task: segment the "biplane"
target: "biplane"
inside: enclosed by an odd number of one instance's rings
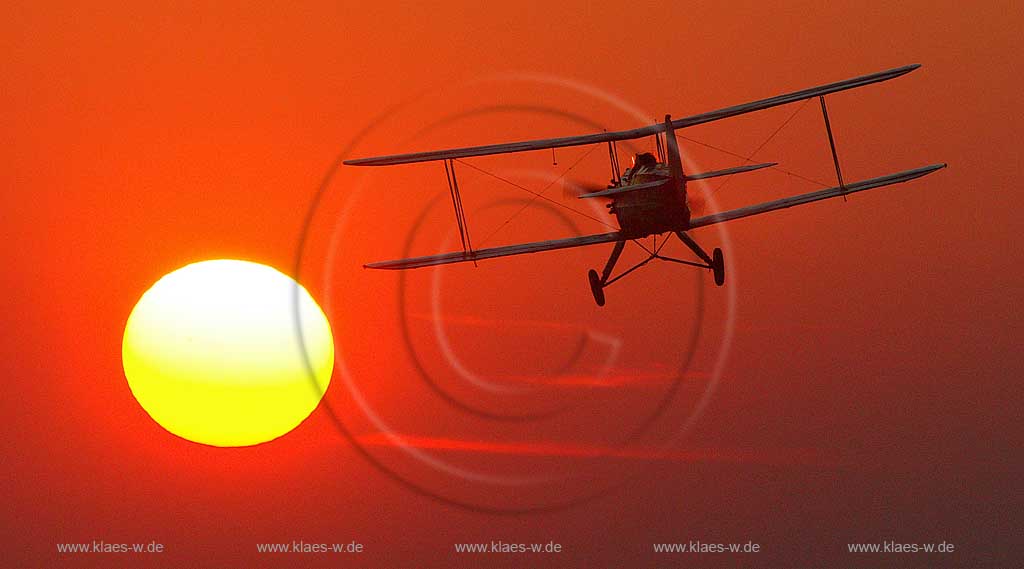
[[[346,160],[343,164],[355,166],[385,166],[443,160],[463,251],[365,264],[368,269],[408,269],[454,263],[469,262],[508,256],[609,243],[615,243],[602,271],[589,270],[588,279],[595,302],[602,307],[605,303],[605,288],[652,260],[657,259],[710,270],[717,286],[725,283],[725,264],[721,249],[715,247],[710,254],[689,234],[695,229],[804,204],[913,180],[945,167],[944,162],[851,183],[844,182],[825,100],[826,95],[900,77],[920,67],[914,64],[678,119],[666,115],[663,122],[629,130],[610,132]],[[609,212],[618,222],[619,231],[592,235],[479,249],[472,248],[455,170],[456,162],[469,157],[543,150],[595,144],[607,144],[613,177],[607,188],[578,195],[582,199],[606,199]],[[721,170],[690,174],[684,172],[675,131],[698,125],[813,98],[819,99],[838,184],[830,188],[693,218],[688,204],[686,184],[690,181],[738,174],[775,166],[771,163],[749,164]],[[649,257],[612,278],[613,271],[627,242],[664,234],[674,235],[693,252],[699,262],[661,255],[661,247],[644,248]],[[634,156],[632,166],[620,172],[616,142],[654,136],[657,155],[641,153]]]

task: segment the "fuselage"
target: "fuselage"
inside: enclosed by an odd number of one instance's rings
[[[686,201],[685,179],[673,180],[668,167],[663,163],[658,163],[653,167],[630,168],[623,172],[620,185],[631,185],[663,180],[664,183],[655,187],[618,194],[608,206],[610,212],[616,216],[622,233],[629,238],[639,238],[661,233],[687,230],[689,224],[690,214]]]

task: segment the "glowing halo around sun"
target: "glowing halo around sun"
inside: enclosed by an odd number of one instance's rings
[[[334,346],[328,319],[309,293],[293,279],[266,265],[238,260],[209,260],[188,265],[164,276],[141,297],[127,320],[122,347],[123,366],[130,389],[142,408],[167,431],[191,441],[222,447],[248,446],[269,441],[294,429],[317,407],[329,384],[334,364]]]

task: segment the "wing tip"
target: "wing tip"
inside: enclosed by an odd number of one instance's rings
[[[400,268],[400,261],[380,261],[363,264],[363,269],[386,270],[392,270]]]
[[[902,76],[912,72],[922,67],[922,64],[918,63],[911,64],[896,68],[890,71],[891,74],[889,78],[894,78]]]
[[[892,178],[900,178],[899,181],[904,182],[924,177],[947,167],[947,163],[936,163],[925,166],[872,179],[871,181]]]
[[[342,162],[343,165],[352,166],[363,166],[372,165],[381,158],[377,157],[375,158],[367,158],[349,159]]]

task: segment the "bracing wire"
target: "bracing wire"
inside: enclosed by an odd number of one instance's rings
[[[746,157],[738,153],[685,136],[677,133],[676,138],[688,141],[688,142],[727,154],[744,160],[749,161]],[[799,174],[777,166],[773,166],[769,168],[803,180],[826,188],[830,187],[829,184]]]
[[[755,155],[761,150],[786,126],[804,109],[810,99],[805,99],[785,120],[752,152],[747,156],[743,160],[750,162]],[[717,193],[724,186],[731,181],[732,176],[726,178],[713,189],[711,193]]]
[[[538,199],[542,199],[613,229],[619,228],[602,220],[543,195],[546,191],[563,178],[589,155],[598,145],[594,145],[584,153],[571,165],[556,178],[550,182],[538,192],[525,187],[512,181],[467,162],[457,159],[455,161],[512,186],[533,195],[531,199],[508,218],[480,242],[481,245],[486,243],[497,233]]]
[[[464,250],[471,252],[472,248],[464,212],[454,173],[454,162],[458,162],[481,173],[491,177],[532,195],[531,199],[511,215],[481,241],[484,245],[516,217],[524,211],[538,199],[542,199],[564,209],[613,229],[618,229],[615,225],[547,197],[544,193],[562,179],[589,155],[598,145],[593,145],[556,178],[539,191],[535,191],[501,176],[460,159],[446,160],[445,165],[454,207]],[[676,132],[674,137],[739,158],[746,162],[752,162],[753,157],[759,152],[801,112],[809,100],[804,100],[800,106],[792,113],[752,152],[745,156],[735,152],[682,135]],[[823,187],[831,187],[827,183],[772,165],[772,169]],[[611,142],[608,150],[612,156],[613,172],[617,165],[617,154]],[[732,179],[728,177],[711,191],[717,192]],[[659,137],[657,142],[659,155],[663,152],[664,145]],[[633,239],[633,241],[646,251],[645,246]]]
[[[715,145],[710,144],[681,134],[677,131],[675,134],[676,138],[736,157],[747,162],[751,162],[753,157],[789,123],[799,112],[806,105],[807,101],[803,101],[805,102],[792,114],[752,153],[746,156]],[[805,176],[793,171],[782,168],[776,165],[769,168],[771,169],[819,186],[826,188],[832,187],[830,185],[819,180]],[[716,187],[713,191],[719,190],[724,184],[724,182]]]

